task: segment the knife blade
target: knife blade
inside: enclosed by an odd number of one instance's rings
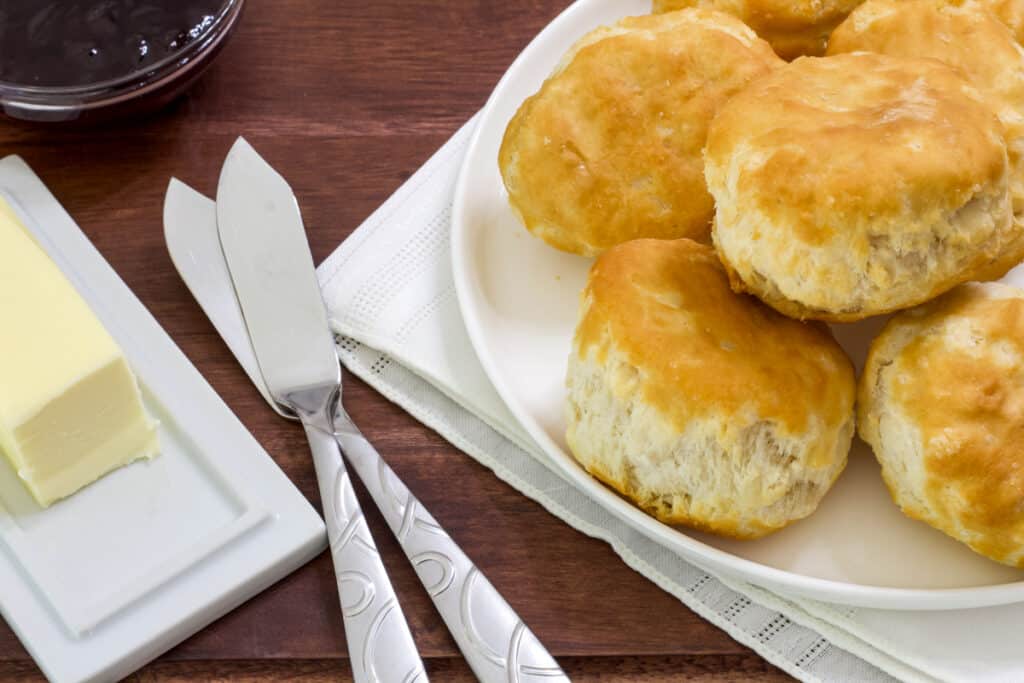
[[[310,444],[329,535],[353,676],[357,683],[426,681],[427,677],[407,623],[362,512],[343,461],[334,426],[334,414],[339,404],[341,384],[340,368],[297,202],[287,182],[268,165],[243,138],[238,139],[227,156],[221,174],[216,201],[217,227],[224,258],[261,376],[274,400],[294,411],[302,422]]]
[[[242,137],[230,149],[221,173],[216,202],[218,232],[230,275],[260,370],[270,394],[280,403],[290,405],[297,394],[311,388],[337,386],[340,382],[340,370],[298,204],[288,184]]]
[[[295,419],[295,415],[272,398],[264,382],[248,336],[221,247],[216,227],[216,206],[214,202],[177,179],[172,177],[168,185],[164,206],[164,236],[172,261],[189,290],[264,399],[282,416]]]

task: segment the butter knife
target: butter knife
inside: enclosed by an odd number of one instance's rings
[[[240,139],[231,149],[221,171],[216,206],[218,235],[258,368],[271,399],[294,413],[303,424],[312,453],[328,530],[354,681],[359,683],[423,681],[427,678],[408,626],[354,492],[335,433],[335,412],[340,403],[341,381],[340,367],[297,202],[286,182],[264,162],[246,142]]]
[[[400,536],[407,513],[414,515],[401,544],[473,670],[481,681],[568,681],[556,663],[500,595],[387,466],[368,443],[361,451],[370,456],[350,463],[364,482],[393,531]],[[167,192],[164,217],[166,241],[172,258],[182,278],[252,381],[276,411],[289,418],[295,417],[272,401],[264,386],[232,287],[217,235],[215,203],[176,179],[172,179]]]

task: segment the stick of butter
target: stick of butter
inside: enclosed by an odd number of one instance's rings
[[[135,378],[119,347],[64,275],[21,225],[10,206],[0,198],[0,448],[37,501],[44,507],[75,492],[113,470],[139,458],[151,458],[158,452],[157,423],[146,414]]]

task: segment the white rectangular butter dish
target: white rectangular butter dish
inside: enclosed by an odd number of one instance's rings
[[[323,524],[316,512],[220,399],[144,307],[100,255],[31,169],[17,156],[0,160],[0,192],[119,343],[139,380],[146,408],[160,423],[160,456],[123,467],[48,509],[40,509],[5,460],[0,461],[0,611],[49,679],[63,683],[115,680],[136,669],[317,555],[327,545]]]

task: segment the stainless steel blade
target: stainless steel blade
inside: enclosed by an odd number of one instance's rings
[[[277,403],[269,394],[259,368],[234,291],[217,232],[215,202],[173,177],[169,182],[164,205],[164,226],[165,240],[173,263],[192,294],[255,386],[275,411],[284,417],[296,419],[293,412]]]
[[[271,395],[279,402],[291,406],[289,397],[316,387],[337,386],[340,382],[340,370],[298,205],[290,186],[244,139],[239,138],[230,151],[221,172],[216,201],[218,231],[225,259],[261,373]]]

